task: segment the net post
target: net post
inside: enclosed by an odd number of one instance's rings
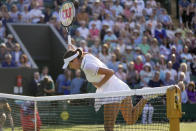
[[[180,89],[176,86],[171,87],[173,88],[168,88],[166,93],[167,105],[167,118],[169,119],[170,127],[170,131],[180,131],[180,120],[178,120],[182,117],[181,104],[181,93]]]
[[[37,131],[37,114],[36,116],[37,108],[37,101],[34,101],[34,121],[35,123],[34,124],[35,128],[34,126],[35,131]]]

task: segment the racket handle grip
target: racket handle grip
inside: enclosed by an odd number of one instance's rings
[[[68,35],[68,45],[69,45],[73,44],[71,42],[71,35]]]
[[[75,45],[72,45],[71,40],[71,35],[68,35],[68,50],[76,50],[77,49]]]

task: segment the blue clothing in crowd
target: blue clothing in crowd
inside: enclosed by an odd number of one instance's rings
[[[77,77],[73,79],[71,83],[71,88],[70,93],[73,94],[80,94],[80,88],[81,88],[84,81],[84,79],[83,78],[79,78]]]
[[[7,62],[2,62],[2,67],[17,67],[17,64],[16,66],[15,62],[12,61],[9,65]]]
[[[71,80],[66,80],[63,84],[63,86],[70,87],[71,85]],[[69,95],[70,93],[70,89],[64,89],[64,95]]]
[[[161,44],[162,41],[161,40],[167,37],[165,29],[163,29],[159,30],[155,29],[155,38],[157,38],[157,39]]]
[[[190,4],[188,0],[184,1],[185,0],[180,0],[178,4],[183,7],[186,8],[187,8],[189,4]]]
[[[120,63],[121,62],[117,62],[113,63],[112,61],[109,61],[107,65],[108,67],[109,68],[113,70],[115,71],[113,72],[117,72],[118,68],[118,66]]]
[[[63,94],[64,93],[64,89],[62,87],[64,84],[66,80],[66,76],[64,74],[60,74],[57,78],[56,83],[58,84],[57,91],[59,94]]]

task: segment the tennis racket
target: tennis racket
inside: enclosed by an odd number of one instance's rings
[[[69,28],[72,23],[75,16],[75,8],[73,3],[69,1],[67,1],[63,3],[59,11],[59,15],[61,23],[66,29],[66,30],[68,34],[68,50],[75,50],[76,48],[73,44],[72,46],[71,40],[71,36],[69,30]]]

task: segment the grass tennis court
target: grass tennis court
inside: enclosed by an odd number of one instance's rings
[[[47,129],[41,129],[41,131],[104,131],[103,126],[104,125],[80,125],[76,126],[69,126],[65,127],[61,126],[55,126],[47,127]],[[119,131],[120,131],[120,127],[122,130],[126,130],[126,127],[127,129],[127,131],[129,130],[138,131],[144,130],[145,131],[156,131],[153,128],[153,124],[149,124],[148,126],[144,125],[140,125],[142,124],[138,125],[133,125],[132,124],[131,129],[129,129],[125,125],[121,126],[123,125],[116,125],[116,130]],[[181,123],[180,126],[180,131],[195,131],[196,127],[196,122],[192,122],[194,123]],[[20,128],[15,128],[15,131],[22,131],[22,129]],[[12,129],[9,128],[5,129],[5,131],[12,131],[10,130]],[[168,126],[167,124],[164,125]],[[157,128],[156,125],[155,127]],[[162,123],[161,125],[163,125]],[[160,130],[161,131],[161,127]]]
[[[196,122],[191,122],[193,123],[180,123],[180,127],[181,131],[195,131],[196,129]]]

